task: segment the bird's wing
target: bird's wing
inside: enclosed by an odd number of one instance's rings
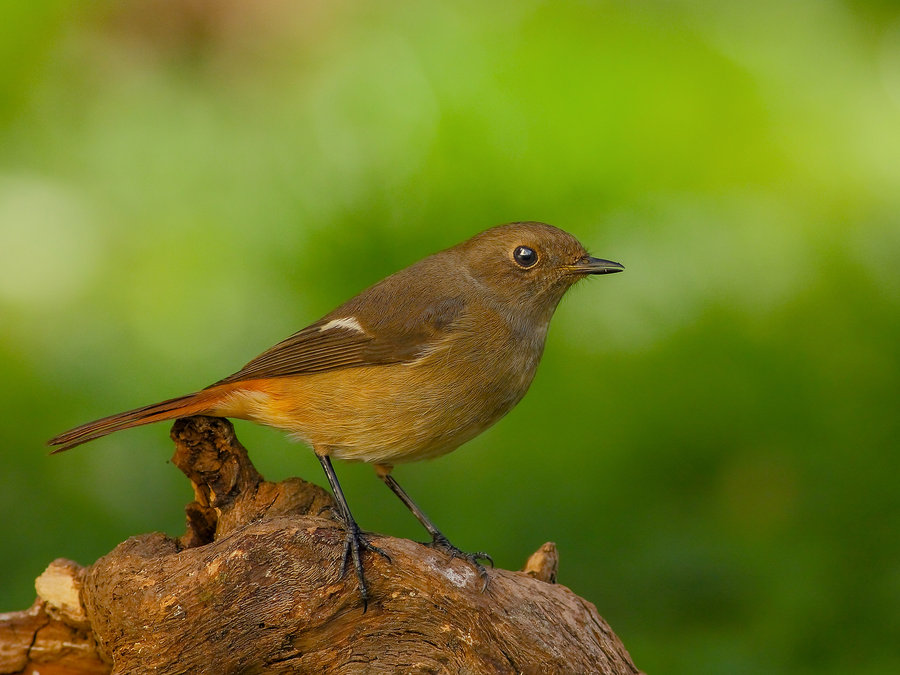
[[[465,306],[465,301],[457,296],[424,301],[415,299],[402,303],[402,307],[386,307],[380,303],[359,303],[352,300],[320,320],[277,344],[248,363],[239,371],[211,386],[245,380],[291,376],[366,365],[408,362],[426,353],[452,331]]]

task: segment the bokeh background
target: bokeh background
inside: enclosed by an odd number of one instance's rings
[[[179,535],[190,487],[171,464],[167,424],[124,432],[58,457],[48,457],[43,440],[79,422],[196,389],[220,378],[380,277],[496,223],[544,219],[576,234],[597,255],[624,262],[627,273],[583,282],[560,305],[533,390],[503,422],[449,457],[397,469],[396,476],[459,547],[490,550],[501,567],[517,569],[542,542],[554,539],[561,550],[560,581],[598,605],[642,668],[653,673],[900,673],[900,372],[900,11],[894,2],[645,0],[641,2],[319,2],[214,0],[69,3],[53,0],[0,5],[0,542],[0,611],[26,608],[34,597],[33,580],[55,556],[90,563],[130,535],[157,530]],[[421,539],[425,534],[365,465],[337,468],[363,528]],[[273,431],[238,422],[238,433],[268,479],[298,475],[325,483],[313,454]]]

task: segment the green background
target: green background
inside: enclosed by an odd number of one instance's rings
[[[88,564],[131,535],[157,530],[179,535],[190,486],[169,463],[167,424],[127,431],[51,459],[42,441],[79,422],[202,388],[384,275],[499,222],[534,218],[571,230],[596,255],[624,262],[627,272],[582,283],[560,305],[532,391],[505,420],[449,457],[397,469],[398,479],[459,547],[492,551],[499,566],[515,570],[547,539],[560,545],[560,581],[595,603],[643,669],[653,673],[900,673],[900,410],[900,10],[891,2],[571,2],[145,2],[7,2],[0,9],[0,542],[0,612],[28,607],[34,579],[55,556]],[[363,528],[421,539],[425,534],[365,465],[341,465],[337,469]],[[239,422],[237,432],[268,479],[298,475],[325,483],[312,453],[270,430]]]

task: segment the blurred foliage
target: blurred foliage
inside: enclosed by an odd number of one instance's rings
[[[434,462],[400,467],[396,475],[458,546],[492,551],[499,566],[516,569],[546,539],[561,549],[560,581],[595,602],[647,673],[900,673],[900,453],[900,10],[890,2],[700,2],[696,0],[382,3],[210,0],[71,3],[13,1],[0,8],[0,391],[2,456],[0,610],[22,609],[33,600],[32,580],[57,555],[89,563],[130,535],[156,530],[179,534],[189,485],[166,460],[170,449],[164,425],[129,431],[49,459],[43,440],[82,421],[206,386],[378,278],[494,224],[519,219],[545,220],[575,233],[595,254],[624,262],[627,273],[582,284],[562,303],[533,390],[506,420],[456,453]],[[345,465],[338,468],[363,527],[421,539],[425,534],[365,466]],[[239,433],[267,478],[300,475],[324,483],[312,454],[268,430],[239,422]]]

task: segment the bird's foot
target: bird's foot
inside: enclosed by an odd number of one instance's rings
[[[345,524],[346,534],[341,563],[341,579],[346,574],[348,563],[352,558],[357,577],[359,593],[363,602],[363,612],[367,610],[369,595],[365,580],[362,562],[361,552],[365,550],[379,554],[390,563],[392,559],[385,551],[369,542],[366,536],[352,520],[350,524]]]
[[[480,561],[485,560],[494,568],[494,562],[490,555],[484,552],[468,553],[456,548],[442,533],[434,536],[429,546],[439,549],[449,554],[451,558],[458,558],[467,561],[477,572],[483,583],[482,592],[487,588],[489,580],[488,572]]]

